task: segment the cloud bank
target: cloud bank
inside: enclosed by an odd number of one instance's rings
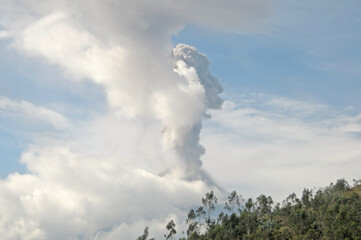
[[[209,117],[207,109],[220,109],[222,102],[218,95],[223,91],[217,79],[210,74],[206,57],[192,46],[180,45],[173,49],[170,37],[189,23],[208,28],[238,32],[257,32],[260,28],[262,19],[268,15],[269,9],[268,1],[211,0],[193,1],[143,1],[84,0],[42,1],[20,0],[1,2],[0,9],[1,38],[9,38],[12,47],[25,56],[52,64],[63,71],[66,83],[92,81],[104,91],[110,110],[105,116],[95,117],[87,122],[75,123],[65,136],[40,136],[23,154],[20,161],[28,167],[28,174],[11,174],[0,182],[0,232],[3,239],[131,239],[136,237],[146,225],[152,225],[154,236],[161,236],[166,222],[171,218],[183,222],[186,210],[199,201],[201,195],[208,189],[209,179],[202,169],[201,157],[205,152],[199,141],[203,120]],[[50,119],[50,123],[59,128],[65,123],[54,111],[36,107],[32,103],[18,102],[3,98],[3,106],[28,114],[27,109],[41,110],[40,118]],[[157,173],[166,169],[162,176]]]
[[[131,3],[107,1],[80,1],[75,4],[68,1],[59,2],[51,1],[45,4],[34,5],[24,0],[24,6],[29,6],[10,31],[16,31],[14,45],[19,51],[43,57],[62,68],[71,79],[81,81],[87,79],[104,86],[109,104],[117,114],[131,118],[156,118],[164,124],[164,147],[175,149],[179,159],[181,173],[187,180],[202,177],[198,170],[194,170],[201,167],[200,156],[205,152],[199,144],[199,134],[203,117],[207,108],[220,108],[221,104],[218,95],[222,90],[217,80],[207,71],[208,61],[192,47],[178,46],[170,57],[171,48],[170,35],[190,23],[213,28],[230,27],[236,31],[244,30],[258,20],[257,15],[266,13],[265,7],[259,4],[263,2],[234,1],[224,4],[217,1],[193,3],[189,1],[183,1],[175,5],[171,1],[157,2],[135,1]],[[17,8],[10,5],[10,20]],[[22,19],[33,19],[31,23],[24,26]],[[250,23],[243,24],[243,19]],[[176,71],[172,70],[176,65]]]
[[[17,119],[23,119],[27,122],[41,122],[46,123],[59,130],[63,129],[68,128],[70,124],[68,120],[64,116],[59,113],[52,110],[44,107],[38,106],[26,101],[15,101],[5,97],[0,96],[0,113],[3,117],[7,117],[12,120]]]
[[[347,110],[337,111],[325,105],[304,102],[282,97],[262,94],[245,94],[239,97],[225,101],[222,111],[212,113],[213,117],[207,122],[201,137],[201,143],[209,150],[205,156],[204,167],[224,186],[229,189],[238,189],[245,196],[257,196],[261,194],[269,194],[280,202],[295,190],[297,194],[301,194],[304,187],[311,188],[325,186],[343,177],[350,182],[354,179],[359,179],[360,175],[358,170],[361,166],[361,127],[360,114],[352,113]]]

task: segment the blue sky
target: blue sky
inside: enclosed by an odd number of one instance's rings
[[[336,110],[352,109],[355,113],[359,112],[361,105],[360,93],[361,85],[360,77],[361,51],[361,18],[359,14],[361,7],[360,1],[301,1],[280,1],[273,5],[273,11],[262,31],[257,33],[234,34],[192,26],[188,26],[172,38],[173,44],[184,43],[195,46],[198,50],[206,54],[210,63],[211,72],[219,79],[224,89],[224,98],[229,99],[245,93],[260,93],[281,96],[317,104],[325,104]],[[60,103],[72,106],[75,110],[65,114],[76,119],[85,117],[80,109],[90,107],[99,111],[104,103],[104,97],[94,84],[90,83],[68,86],[61,83],[63,76],[57,67],[42,61],[34,61],[29,57],[24,57],[9,46],[10,42],[7,38],[0,41],[1,58],[0,63],[0,94],[16,100],[25,100],[37,104],[50,107],[52,103]],[[0,145],[1,159],[0,176],[3,178],[14,171],[25,172],[25,167],[18,162],[21,153],[32,140],[28,133],[32,131],[31,126],[25,126],[20,122],[10,123],[11,119],[2,116],[1,141]],[[57,78],[58,80],[47,84],[47,78]]]
[[[189,181],[180,168],[190,169],[188,161],[179,163],[178,149],[188,149],[186,145],[177,146],[177,135],[183,136],[195,146],[190,152],[200,155],[203,163],[200,172],[206,171],[216,183],[227,191],[235,189],[246,197],[255,197],[262,193],[272,195],[278,202],[294,191],[298,193],[305,188],[322,187],[340,178],[360,178],[361,156],[361,2],[357,0],[343,1],[332,0],[310,1],[250,1],[228,0],[229,5],[213,0],[206,6],[186,0],[173,6],[158,0],[148,6],[142,1],[119,1],[120,5],[94,0],[91,5],[81,0],[77,6],[66,0],[32,5],[31,1],[21,0],[17,3],[0,3],[0,46],[0,189],[6,189],[0,199],[22,199],[9,215],[8,223],[20,217],[39,233],[39,239],[46,239],[45,234],[55,239],[78,236],[127,236],[132,239],[146,225],[153,224],[159,226],[168,219],[184,220],[184,210],[195,204],[209,187],[204,181]],[[182,58],[183,51],[171,53],[173,46],[182,43],[188,44],[205,54],[210,64],[209,71],[218,79],[224,90],[221,96],[225,101],[221,109],[205,108],[206,90],[218,96],[217,82],[208,77],[205,60],[191,47],[185,49],[196,55],[194,63],[176,62],[178,77],[173,79],[174,69],[166,69],[175,57]],[[43,216],[53,205],[63,209],[64,215],[55,215],[60,227],[54,228],[54,221]],[[133,201],[155,195],[146,203]],[[179,131],[190,125],[195,133]],[[131,207],[114,211],[112,207],[122,205]],[[85,219],[100,219],[82,226]],[[181,192],[187,197],[180,199],[173,192]],[[211,113],[212,119],[203,119],[204,113]],[[198,140],[205,149],[204,156],[200,151]],[[70,220],[75,220],[74,229],[68,226]],[[97,208],[105,212],[91,212]],[[158,172],[168,173],[163,178]],[[0,224],[0,235],[5,228]],[[203,124],[200,134],[196,130]],[[152,206],[165,206],[161,210]],[[179,33],[175,31],[186,25]],[[25,213],[17,212],[20,207]]]
[[[361,50],[361,18],[359,14],[361,7],[360,1],[338,1],[276,1],[272,6],[272,11],[260,31],[246,31],[242,34],[224,32],[190,25],[172,37],[173,44],[184,43],[194,46],[200,51],[206,54],[210,64],[210,70],[220,81],[224,89],[223,98],[232,100],[243,94],[263,94],[283,97],[311,104],[329,106],[330,116],[336,111],[346,111],[352,115],[359,113],[361,108],[360,90],[361,86],[360,76]],[[0,95],[19,101],[24,100],[35,104],[54,109],[77,122],[91,117],[93,112],[101,112],[106,100],[103,92],[99,90],[99,85],[89,82],[66,84],[67,78],[57,66],[47,62],[40,58],[23,55],[11,47],[11,41],[5,37],[0,43],[1,58],[0,63]],[[1,139],[0,144],[1,160],[0,175],[3,179],[9,174],[15,172],[26,173],[26,167],[19,162],[21,154],[30,144],[34,143],[33,134],[38,131],[47,131],[46,127],[40,127],[1,114]],[[49,82],[50,77],[53,81]]]
[[[345,2],[337,1],[288,1],[277,4],[266,28],[266,33],[244,35],[220,33],[194,27],[188,27],[172,39],[177,43],[185,42],[195,46],[201,51],[206,53],[211,63],[212,72],[221,79],[226,95],[236,95],[243,91],[259,92],[284,96],[305,101],[313,101],[329,105],[341,109],[350,105],[359,108],[361,103],[359,92],[361,86],[359,69],[361,52],[360,44],[361,40],[360,21],[359,11],[361,7],[359,1],[349,1]]]

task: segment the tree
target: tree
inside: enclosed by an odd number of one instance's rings
[[[272,198],[261,194],[255,201],[251,198],[246,202],[239,204],[237,198],[238,196],[235,191],[230,194],[225,208],[232,212],[237,207],[239,207],[239,211],[230,215],[220,212],[216,223],[212,218],[217,204],[217,200],[213,192],[207,193],[202,200],[202,206],[190,211],[187,218],[188,230],[187,232],[188,238],[182,238],[178,240],[221,240],[230,239],[241,240],[280,239],[308,239],[312,240],[321,239],[338,239],[361,240],[361,186],[357,185],[351,188],[345,180],[341,179],[327,187],[320,189],[313,194],[312,190],[305,189],[301,198],[297,198],[295,193],[289,195],[282,205],[278,203],[274,207]],[[175,230],[175,225],[172,220],[167,226],[170,234],[164,235],[167,239],[174,238]]]
[[[140,236],[136,239],[139,240],[147,240],[149,234],[148,229],[149,231],[148,227],[148,225],[144,230],[144,231],[143,235]],[[154,238],[153,238],[149,240],[154,240]]]
[[[197,220],[197,216],[196,212],[192,209],[188,214],[188,215],[186,222],[187,226],[188,224],[187,235],[189,237],[193,234],[198,234],[199,230],[199,222]]]
[[[202,198],[203,208],[205,212],[205,223],[208,229],[209,228],[215,225],[215,221],[216,220],[212,219],[212,213],[215,209],[217,202],[218,201],[213,191],[209,192],[211,193],[206,193],[206,197],[204,198]]]
[[[175,235],[177,232],[175,228],[176,225],[175,224],[173,220],[172,220],[167,224],[166,228],[169,232],[169,233],[164,235],[164,237],[168,240],[168,239],[172,239],[173,235]]]
[[[231,214],[234,213],[234,212],[237,207],[237,211],[239,208],[241,203],[242,197],[238,195],[236,191],[232,191],[228,197],[228,201],[225,204],[225,209],[227,209]]]
[[[303,192],[301,199],[302,200],[302,204],[308,207],[309,207],[310,203],[310,201],[312,198],[312,190],[306,189],[304,189]]]

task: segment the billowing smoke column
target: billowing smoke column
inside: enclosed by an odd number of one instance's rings
[[[6,38],[11,48],[16,50],[19,58],[32,58],[38,67],[47,69],[46,79],[71,88],[76,81],[90,82],[107,102],[103,110],[84,120],[64,121],[69,116],[60,117],[52,111],[45,111],[45,116],[62,120],[54,126],[73,126],[64,130],[64,139],[54,139],[54,134],[38,133],[39,143],[25,150],[20,160],[27,166],[28,174],[15,173],[0,182],[0,239],[37,239],[41,240],[86,239],[94,240],[135,239],[147,224],[156,232],[155,236],[163,236],[165,225],[169,218],[184,217],[188,209],[196,204],[212,182],[202,168],[201,156],[205,151],[199,142],[202,121],[209,117],[206,110],[221,108],[222,102],[219,96],[222,89],[216,78],[209,73],[207,58],[193,47],[180,44],[173,49],[171,37],[189,24],[215,30],[230,31],[235,33],[253,32],[263,26],[264,18],[269,15],[271,1],[262,0],[72,0],[18,0],[14,1],[0,1],[0,39]],[[44,117],[44,109],[28,103],[25,107],[9,98],[5,102],[31,117],[34,111],[41,110],[41,114],[31,120]],[[145,137],[145,145],[126,145],[139,135],[148,135],[139,128],[139,121],[151,129],[149,139]],[[72,112],[72,105],[60,102],[66,112]],[[163,173],[168,177],[158,176],[159,171],[171,167]],[[156,153],[152,155],[153,140],[156,144]],[[38,81],[31,78],[26,86]],[[130,155],[124,149],[134,152],[134,158]],[[28,75],[38,78],[32,71]],[[62,74],[63,78],[52,78]]]
[[[132,1],[66,0],[52,0],[35,3],[29,0],[22,0],[0,6],[4,13],[0,21],[0,26],[5,26],[7,36],[13,38],[13,46],[21,52],[42,57],[64,70],[66,76],[73,81],[92,81],[103,87],[109,104],[116,115],[131,119],[158,119],[163,125],[163,144],[166,150],[174,149],[178,164],[167,173],[179,175],[183,179],[202,179],[200,158],[205,151],[198,141],[203,119],[207,117],[207,109],[219,109],[223,102],[218,96],[222,89],[216,78],[208,72],[208,62],[205,56],[192,47],[185,45],[177,45],[170,57],[169,53],[172,48],[171,35],[178,32],[188,24],[238,32],[251,29],[258,24],[259,17],[268,13],[267,1],[229,0],[225,2],[217,0],[191,1],[193,0],[171,1],[156,0],[152,1],[136,0]]]
[[[222,101],[218,95],[222,92],[222,88],[215,77],[210,74],[208,70],[209,63],[205,55],[200,53],[193,47],[182,44],[175,47],[172,53],[168,53],[173,49],[168,44],[169,39],[160,38],[159,43],[148,42],[144,39],[151,39],[155,37],[153,32],[150,33],[136,27],[127,33],[128,38],[123,39],[124,33],[116,29],[103,34],[109,34],[110,42],[103,40],[106,35],[99,36],[80,24],[76,14],[55,12],[36,21],[20,33],[16,39],[15,44],[17,48],[35,55],[39,55],[62,67],[66,74],[74,81],[91,80],[103,86],[109,104],[116,115],[132,119],[155,119],[160,121],[164,128],[162,132],[164,150],[171,150],[175,151],[176,165],[165,172],[187,180],[206,180],[205,174],[201,170],[202,163],[200,158],[206,150],[199,144],[199,137],[203,119],[207,117],[206,109],[217,109],[221,107]],[[98,21],[110,22],[107,14]],[[119,23],[119,28],[126,27]],[[109,13],[114,14],[113,10],[108,10]],[[98,23],[100,28],[104,25]]]
[[[217,109],[221,108],[223,101],[219,96],[219,95],[223,90],[217,79],[208,71],[209,63],[204,54],[198,52],[194,47],[183,44],[179,44],[174,48],[173,52],[176,62],[176,66],[175,70],[178,74],[186,79],[189,88],[198,88],[199,99],[201,108],[198,109],[197,117],[196,121],[190,123],[186,123],[178,129],[172,130],[176,132],[176,136],[173,140],[173,146],[180,160],[180,166],[183,171],[183,177],[190,180],[197,179],[203,179],[205,177],[200,170],[202,165],[200,158],[205,152],[204,148],[200,145],[199,140],[200,133],[202,126],[202,119],[209,116],[206,112],[207,109]],[[165,135],[167,135],[167,130],[166,128]]]

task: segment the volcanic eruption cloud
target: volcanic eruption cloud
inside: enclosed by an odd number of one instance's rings
[[[1,1],[0,6],[0,26],[2,38],[10,39],[10,46],[21,54],[61,70],[67,82],[92,82],[105,92],[110,115],[119,120],[97,120],[84,124],[82,134],[75,129],[66,130],[72,139],[32,145],[23,153],[21,160],[28,168],[28,174],[11,174],[1,182],[0,205],[0,235],[8,239],[114,239],[118,237],[125,239],[134,238],[146,224],[153,225],[155,235],[169,217],[182,218],[183,210],[195,203],[212,182],[202,168],[201,156],[206,152],[200,144],[200,135],[203,120],[210,117],[206,110],[221,108],[223,101],[219,96],[222,91],[221,83],[208,71],[209,63],[205,55],[197,51],[194,47],[184,44],[173,46],[171,37],[190,24],[205,28],[240,33],[251,33],[261,30],[262,21],[269,13],[268,1],[258,0],[182,0],[178,1],[164,0],[135,0],[129,1],[117,0],[53,0],[43,1],[20,0],[16,1]],[[158,175],[139,167],[108,156],[92,154],[83,147],[82,143],[90,145],[89,138],[100,138],[96,144],[102,140],[101,134],[94,136],[95,128],[119,122],[158,123],[162,152],[172,152],[173,163]],[[114,125],[114,136],[121,126]],[[91,137],[78,137],[85,132]],[[176,197],[176,193],[183,196],[183,200]],[[146,195],[149,199],[146,203],[142,200]]]

